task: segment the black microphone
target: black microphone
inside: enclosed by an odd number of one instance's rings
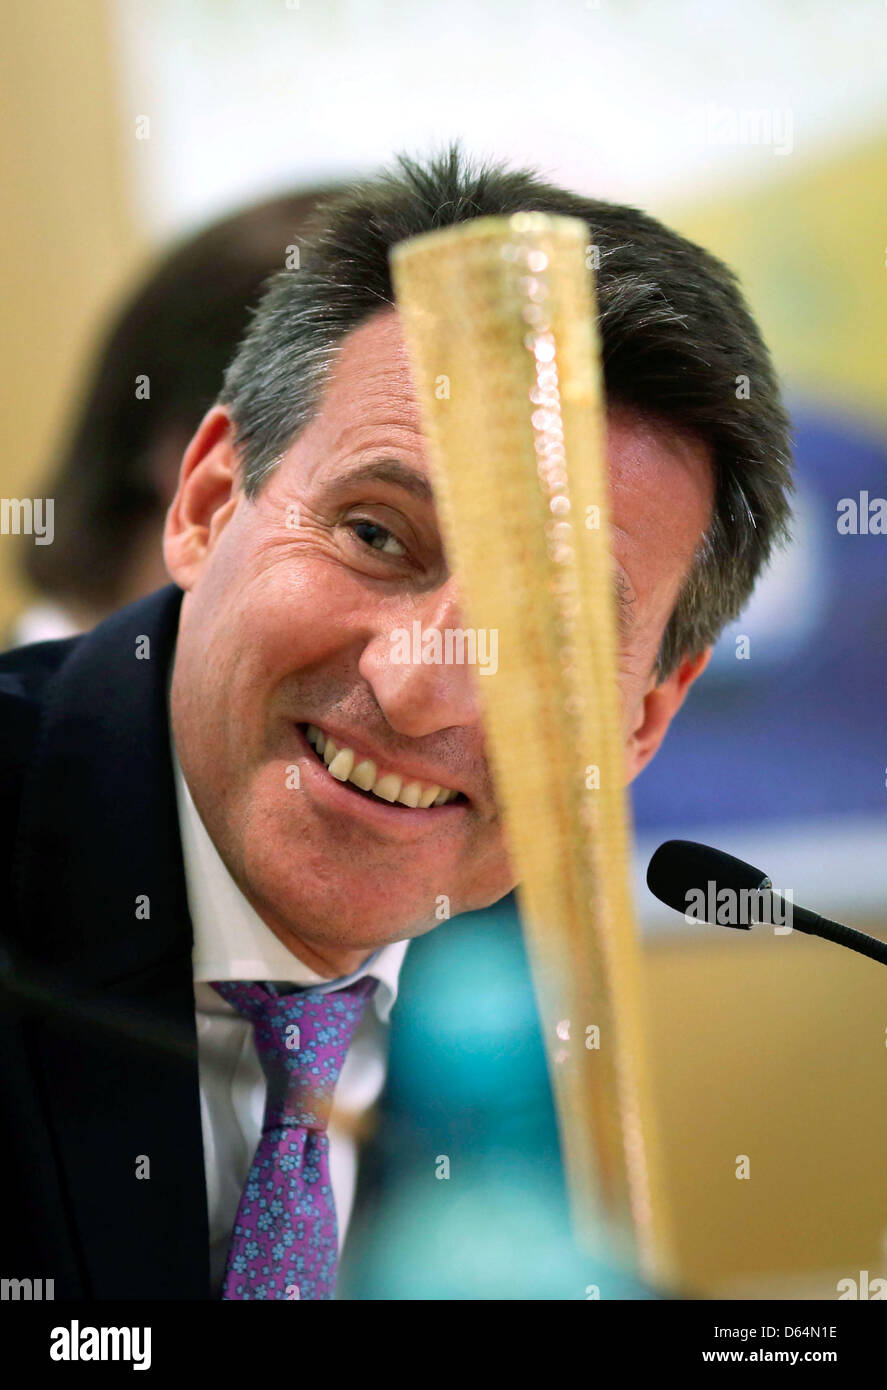
[[[784,898],[774,891],[770,878],[761,870],[722,851],[692,841],[670,840],[661,845],[653,855],[647,870],[647,886],[655,896],[689,919],[745,929],[762,922],[789,930],[794,929],[841,945],[887,965],[887,944],[847,926],[823,917]]]

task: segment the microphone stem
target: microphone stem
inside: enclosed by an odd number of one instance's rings
[[[791,905],[790,918],[793,928],[801,931],[844,946],[871,959],[887,964],[887,943],[845,925],[823,917],[807,909]]]

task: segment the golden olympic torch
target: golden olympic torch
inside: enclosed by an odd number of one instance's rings
[[[498,633],[498,671],[479,682],[487,749],[518,887],[517,893],[553,1083],[577,1235],[592,1250],[605,1238],[618,1257],[628,1258],[656,1285],[675,1284],[645,1057],[638,937],[629,888],[629,841],[616,670],[615,622],[601,379],[587,226],[576,219],[535,213],[475,220],[402,243],[391,254],[394,283],[422,411],[445,547],[458,582],[466,624]]]

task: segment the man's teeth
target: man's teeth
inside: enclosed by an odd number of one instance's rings
[[[332,776],[341,781],[349,781],[362,790],[367,791],[390,803],[397,803],[414,808],[426,808],[445,804],[459,796],[458,791],[447,789],[435,784],[423,784],[417,781],[407,781],[399,775],[391,773],[379,776],[374,761],[367,759],[359,760],[354,751],[347,747],[338,747],[332,739],[315,726],[308,724],[306,732],[308,741],[322,757]]]

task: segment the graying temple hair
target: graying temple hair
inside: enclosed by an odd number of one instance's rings
[[[770,357],[731,271],[715,257],[635,208],[585,198],[549,184],[533,171],[471,162],[456,145],[424,162],[400,155],[392,167],[323,205],[306,237],[298,270],[279,272],[270,279],[249,330],[225,376],[220,400],[232,411],[246,494],[253,496],[319,407],[324,386],[345,336],[374,313],[394,304],[387,253],[404,238],[481,216],[535,210],[581,217],[598,254],[597,290],[607,405],[627,407],[709,445],[715,470],[715,511],[664,633],[655,669],[662,680],[686,657],[703,651],[740,612],[776,545],[787,542],[792,471],[790,427]]]

